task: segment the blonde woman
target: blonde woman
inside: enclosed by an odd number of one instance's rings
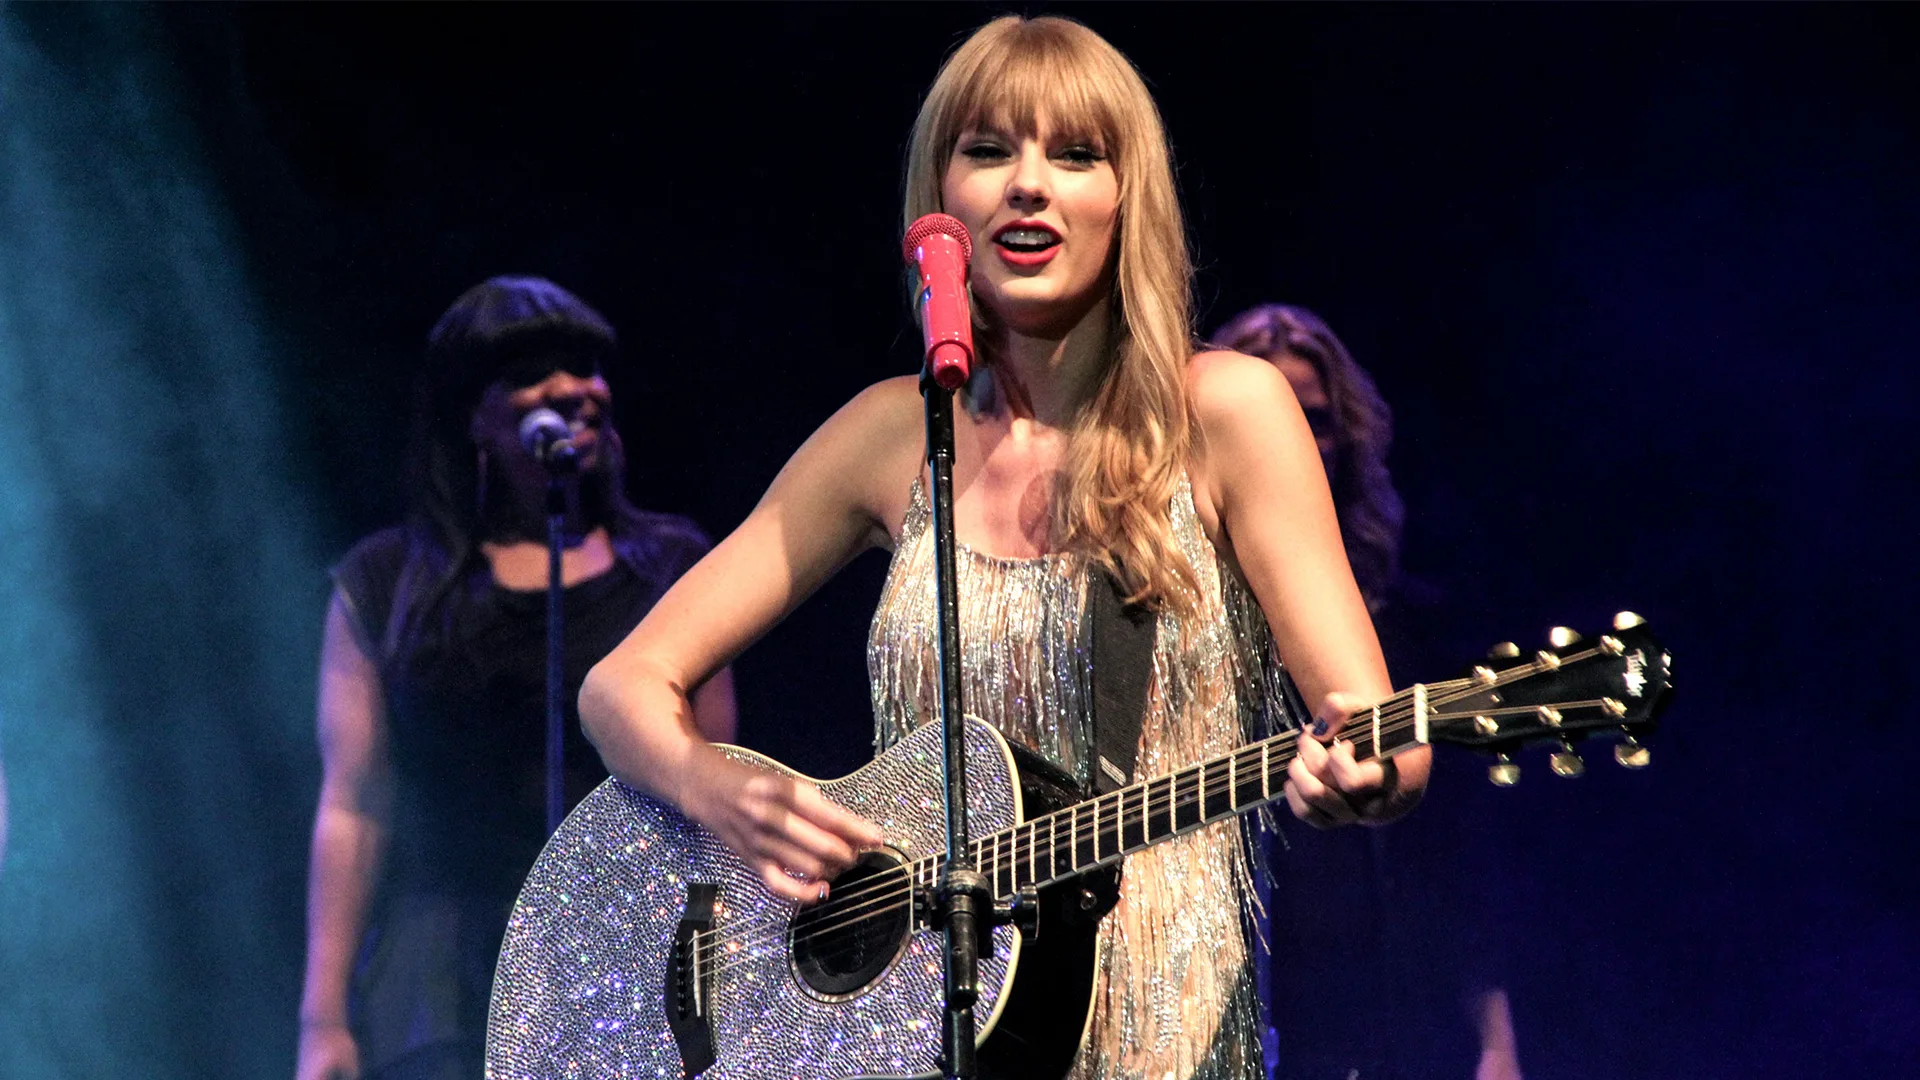
[[[1136,773],[1145,777],[1230,748],[1263,709],[1261,677],[1275,650],[1326,718],[1390,690],[1380,651],[1345,556],[1313,437],[1284,379],[1266,362],[1223,351],[1195,354],[1189,311],[1189,261],[1165,138],[1155,106],[1131,63],[1093,32],[1071,20],[1006,17],[982,27],[946,62],[920,110],[909,153],[904,220],[939,209],[966,224],[976,247],[970,277],[980,364],[956,414],[955,510],[967,709],[1071,773],[1086,778],[1085,668],[1047,660],[1075,652],[1089,567],[1102,565],[1161,616]],[[723,757],[701,738],[688,695],[858,553],[876,545],[893,551],[893,566],[871,628],[869,663],[879,745],[933,718],[933,590],[921,399],[911,376],[871,386],[833,416],[795,453],[749,518],[675,586],[631,636],[592,671],[581,694],[582,720],[613,774],[670,802],[725,841],[779,894],[809,902],[880,833],[799,781],[769,775]],[[1118,904],[1102,924],[1095,1006],[1072,1075],[1091,1077],[1259,1077],[1262,1068],[1241,907],[1246,877],[1236,826],[1227,823],[1128,857]],[[1293,813],[1320,826],[1391,820],[1417,802],[1429,765],[1423,753],[1365,765],[1324,725],[1293,767],[1285,794]]]

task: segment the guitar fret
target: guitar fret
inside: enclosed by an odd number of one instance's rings
[[[1236,750],[1229,757],[1228,763],[1229,771],[1229,807],[1231,811],[1237,812],[1239,805],[1239,796],[1237,778],[1237,760],[1240,753]]]
[[[1002,833],[1002,860],[1005,870],[1006,879],[1004,888],[999,890],[997,895],[1003,896],[1011,894],[1016,888],[1018,883],[1019,853],[1019,830],[1015,828]]]
[[[1232,813],[1234,808],[1233,790],[1230,779],[1228,785],[1219,793],[1214,792],[1210,785],[1203,785],[1202,794],[1202,816],[1204,820],[1212,820]],[[1232,758],[1229,754],[1227,761],[1230,778]],[[1218,774],[1220,762],[1216,759],[1213,771]],[[1220,798],[1224,793],[1225,799]]]
[[[1271,772],[1270,757],[1271,741],[1263,741],[1260,746],[1261,756],[1261,771],[1262,801],[1271,800]]]
[[[995,879],[996,895],[1005,895],[1012,890],[1018,865],[1018,853],[1017,848],[1018,832],[1017,827],[997,834],[997,871],[1005,873],[1005,886],[1001,888],[997,872]]]
[[[1135,834],[1144,837],[1146,802],[1144,795],[1144,785],[1119,789],[1116,793],[1120,804],[1118,808],[1118,822],[1116,830],[1116,855],[1132,849],[1136,845]],[[1136,793],[1141,793],[1141,811],[1136,824],[1130,820],[1133,816],[1129,809],[1129,797]]]
[[[1039,878],[1036,880],[1045,880],[1053,877],[1057,861],[1057,845],[1056,822],[1051,814],[1046,820],[1047,841],[1046,845],[1047,867],[1047,873],[1044,878]]]
[[[1060,876],[1060,815],[1048,815],[1046,822],[1046,876],[1051,880]],[[1068,865],[1074,865],[1069,850]]]
[[[1141,825],[1140,838],[1137,843],[1125,845],[1128,850],[1146,846],[1152,840],[1150,823],[1152,786],[1148,781],[1140,786],[1141,809],[1140,814]]]
[[[1058,815],[1049,815],[1049,840],[1048,850],[1049,860],[1049,879],[1059,876],[1060,872],[1060,856],[1058,842]]]

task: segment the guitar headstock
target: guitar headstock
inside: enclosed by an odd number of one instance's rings
[[[1639,616],[1622,611],[1610,632],[1588,639],[1563,626],[1550,631],[1548,647],[1527,654],[1511,643],[1500,644],[1463,679],[1429,687],[1428,733],[1431,741],[1455,743],[1495,754],[1488,776],[1497,786],[1512,786],[1520,774],[1511,754],[1525,745],[1547,741],[1557,747],[1550,760],[1556,776],[1580,776],[1585,767],[1572,744],[1578,739],[1605,735],[1620,740],[1613,754],[1622,766],[1641,769],[1651,758],[1640,739],[1649,733],[1671,687],[1671,659]]]

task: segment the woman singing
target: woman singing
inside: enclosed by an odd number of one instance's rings
[[[487,1006],[496,958],[514,896],[545,839],[546,470],[521,447],[517,425],[531,410],[547,406],[569,422],[581,460],[569,490],[568,543],[562,559],[568,690],[640,621],[675,578],[706,551],[705,539],[687,519],[639,510],[624,495],[624,459],[600,362],[615,347],[614,329],[577,297],[542,278],[492,278],[459,297],[434,328],[416,402],[408,466],[410,519],[360,541],[334,569],[335,588],[325,620],[317,717],[324,772],[312,842],[306,978],[301,1010],[298,1080],[470,1080],[481,1075]],[[731,739],[734,725],[731,677],[717,664],[692,684],[685,712],[708,738]],[[607,775],[569,717],[566,800],[575,803]]]
[[[942,210],[967,225],[975,245],[970,280],[980,363],[956,413],[955,506],[966,706],[1018,743],[1087,778],[1086,672],[1048,659],[1075,653],[1090,567],[1103,567],[1161,616],[1136,775],[1149,776],[1236,746],[1249,719],[1269,708],[1258,689],[1274,648],[1327,720],[1390,690],[1377,643],[1344,553],[1314,439],[1283,377],[1265,362],[1225,351],[1194,354],[1186,241],[1157,109],[1131,64],[1095,33],[1067,19],[1003,17],[982,28],[946,62],[920,110],[909,151],[904,218]],[[887,546],[894,560],[871,630],[869,665],[880,745],[934,717],[933,579],[920,394],[912,377],[874,385],[841,409],[796,452],[748,519],[672,589],[646,620],[587,677],[581,716],[612,773],[669,801],[736,850],[776,893],[807,902],[826,895],[826,881],[881,835],[803,782],[770,775],[721,756],[702,737],[688,694],[864,548]],[[1259,1077],[1262,1069],[1242,909],[1246,872],[1237,828],[1228,823],[1129,856],[1118,905],[1103,922],[1094,1013],[1072,1075],[1088,1077]],[[1327,745],[1306,739],[1286,786],[1292,812],[1317,825],[1388,821],[1417,802],[1429,765],[1423,752],[1386,765],[1356,763],[1349,745],[1321,727]]]

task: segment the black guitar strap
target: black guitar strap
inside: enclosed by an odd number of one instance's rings
[[[1146,693],[1153,669],[1153,650],[1158,620],[1152,611],[1138,605],[1127,605],[1120,583],[1104,568],[1095,567],[1088,583],[1087,615],[1091,623],[1090,645],[1093,676],[1092,743],[1093,759],[1089,772],[1094,793],[1107,794],[1130,783],[1143,721]]]

